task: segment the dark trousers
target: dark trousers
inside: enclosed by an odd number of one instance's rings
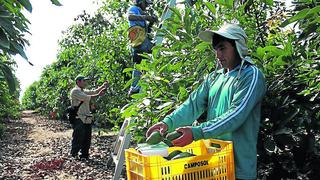
[[[80,157],[87,158],[89,157],[89,151],[91,143],[91,140],[92,128],[91,124],[84,124],[80,119],[76,119],[72,125],[73,129],[72,140],[72,145],[71,152],[72,156],[77,156],[79,151],[81,152],[81,153]]]
[[[134,63],[136,64],[140,64],[143,58],[143,56],[138,55],[140,54],[147,53],[151,53],[152,51],[152,46],[153,48],[154,44],[152,44],[151,40],[147,37],[142,44],[136,47],[132,48],[131,47],[132,58]]]
[[[151,53],[152,51],[152,47],[154,46],[151,42],[151,40],[147,37],[143,43],[137,47],[131,48],[132,58],[134,63],[136,64],[140,64],[143,58],[144,57],[139,55],[141,54],[146,53]],[[140,86],[137,85],[141,76],[141,72],[136,69],[135,68],[132,74],[132,79],[134,79],[133,83],[131,85],[129,92],[136,93],[138,93],[140,90]]]

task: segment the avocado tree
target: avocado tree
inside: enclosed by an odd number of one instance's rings
[[[287,9],[284,2],[271,0],[241,1],[224,0],[212,1],[199,0],[184,8],[172,8],[172,16],[162,23],[166,28],[155,28],[153,32],[158,32],[164,39],[162,44],[154,47],[152,54],[144,54],[144,60],[135,67],[143,73],[139,85],[143,88],[141,93],[133,95],[129,98],[126,94],[131,83],[130,76],[132,69],[132,63],[128,47],[126,11],[129,5],[128,1],[106,1],[94,16],[83,13],[76,18],[77,24],[67,29],[59,43],[60,49],[57,57],[57,61],[45,68],[39,81],[32,85],[26,93],[23,104],[27,107],[40,108],[44,114],[56,107],[61,117],[64,110],[69,103],[68,95],[74,84],[73,78],[79,73],[91,77],[94,86],[106,80],[110,81],[110,88],[107,95],[93,101],[98,108],[95,115],[101,127],[113,123],[115,128],[128,116],[134,120],[128,129],[132,132],[135,142],[145,141],[144,135],[147,128],[151,125],[161,120],[180,105],[188,96],[203,81],[204,77],[215,69],[216,62],[212,47],[209,43],[201,42],[197,36],[200,31],[206,29],[216,29],[225,22],[239,23],[245,30],[248,36],[248,44],[252,58],[265,75],[267,80],[268,90],[264,100],[258,146],[259,178],[276,179],[274,178],[313,179],[320,176],[318,171],[320,158],[317,152],[319,148],[319,97],[319,3],[311,0],[294,1],[294,11]],[[153,14],[161,15],[165,2],[160,2],[155,4]],[[205,113],[198,121],[206,121]]]
[[[25,46],[29,44],[27,40],[24,37],[26,32],[30,34],[28,27],[30,23],[27,18],[23,15],[22,10],[26,9],[27,11],[32,12],[32,6],[29,0],[20,0],[18,1],[4,0],[0,2],[0,51],[1,55],[5,54],[9,54],[13,55],[20,54],[23,58],[28,59],[24,51]],[[59,6],[61,5],[58,0],[51,0],[52,3]]]
[[[29,44],[27,40],[24,37],[26,33],[30,33],[28,27],[30,23],[27,18],[26,19],[22,12],[25,9],[31,13],[32,11],[32,6],[29,0],[20,0],[16,1],[6,0],[2,0],[0,3],[0,87],[0,137],[4,131],[4,127],[1,123],[4,118],[19,118],[20,114],[19,95],[20,89],[18,81],[14,74],[14,69],[16,62],[12,58],[12,56],[18,54],[28,61],[31,66],[33,64],[27,60],[27,57],[24,51],[25,46]],[[58,0],[51,0],[52,3],[59,6],[61,5]]]
[[[128,6],[128,2],[117,3],[119,2],[106,2],[104,6],[94,15],[90,15],[85,12],[74,18],[77,24],[70,27],[63,33],[63,37],[59,42],[59,50],[56,62],[46,67],[43,72],[39,81],[34,85],[32,90],[29,88],[22,105],[29,108],[34,96],[36,100],[36,108],[40,108],[41,112],[47,113],[56,107],[59,117],[63,118],[66,107],[70,104],[69,95],[70,91],[75,85],[74,79],[78,74],[82,74],[91,78],[91,86],[101,85],[106,79],[110,84],[110,88],[106,96],[93,100],[92,103],[97,107],[97,111],[95,119],[100,123],[115,123],[117,121],[122,121],[120,118],[120,109],[127,103],[126,92],[124,86],[130,77],[122,71],[129,66],[131,62],[129,49],[127,48],[126,33],[128,26],[125,22],[125,16],[113,16],[109,15],[119,11],[123,12]]]

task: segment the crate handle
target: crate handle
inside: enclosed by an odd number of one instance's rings
[[[217,148],[221,148],[221,145],[213,142],[211,142],[210,145],[210,147]]]
[[[207,147],[208,153],[216,153],[221,151],[221,145],[213,142],[210,142],[209,147]]]

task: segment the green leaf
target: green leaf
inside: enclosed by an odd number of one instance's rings
[[[216,0],[217,3],[221,5],[227,6],[229,8],[233,8],[234,0]]]
[[[134,70],[134,68],[125,68],[123,71],[123,73],[130,72]]]
[[[256,51],[256,55],[261,59],[263,59],[263,57],[265,52],[262,47],[259,46]]]
[[[180,17],[182,17],[180,12],[177,8],[171,7],[168,8],[173,12],[173,13],[177,15],[179,19],[183,19]]]
[[[213,4],[209,2],[205,2],[205,4],[210,11],[214,14],[216,13],[216,10]]]
[[[57,6],[62,6],[62,4],[57,0],[51,0],[52,3]]]
[[[280,26],[283,27],[287,26],[287,25],[292,23],[298,20],[302,19],[306,17],[310,9],[308,8],[306,9],[305,9],[297,13],[297,14],[283,22]]]
[[[145,97],[145,94],[142,93],[139,93],[131,95],[132,98],[135,99],[141,99]]]
[[[3,76],[5,79],[9,88],[10,93],[13,94],[15,92],[16,88],[16,80],[15,82],[14,76],[12,72],[12,70],[9,66],[4,63],[0,61],[0,71],[2,71]]]
[[[308,13],[308,15],[313,14],[319,13],[320,11],[320,5],[317,6],[311,9]]]
[[[160,46],[154,46],[152,49],[152,55],[153,59],[157,58],[159,56],[160,50]]]
[[[311,90],[310,89],[306,89],[296,94],[301,95],[302,95],[306,96],[310,94],[311,94]]]
[[[130,86],[134,81],[136,79],[130,79],[129,82],[128,80],[122,90],[124,90]]]
[[[159,69],[158,73],[162,73],[165,69],[167,69],[168,66],[170,66],[170,64],[166,64],[164,65]]]
[[[173,102],[167,102],[157,107],[156,109],[160,110],[168,106],[172,106]]]
[[[3,30],[4,29],[0,28],[0,46],[5,47],[3,48],[9,49],[10,48],[10,44],[9,40],[7,36]]]
[[[312,22],[309,23],[311,24],[320,23],[320,17],[315,18]],[[319,31],[318,29],[317,31]]]
[[[27,9],[31,14],[32,10],[32,6],[30,2],[28,1],[30,0],[18,0],[19,3],[25,7],[25,9]]]
[[[210,44],[207,42],[202,42],[196,46],[195,49],[200,50],[201,51],[210,47]]]
[[[141,71],[145,70],[143,71],[150,71],[150,68],[145,66],[141,64],[137,64],[136,67],[137,70]]]
[[[281,66],[288,64],[283,60],[283,56],[280,56],[275,60],[274,65]]]
[[[266,4],[272,6],[274,2],[272,1],[274,0],[266,0]]]
[[[266,52],[268,52],[273,53],[269,55],[274,56],[278,56],[283,55],[285,54],[284,50],[281,49],[275,46],[267,46],[263,48],[261,49],[263,50],[259,50],[260,52],[258,53]]]
[[[179,90],[178,99],[181,100],[185,99],[188,95],[188,92],[185,87],[179,87]]]
[[[17,28],[22,32],[26,32],[30,34],[31,34],[28,30],[28,26],[24,23],[26,22],[16,21],[15,24],[16,29]]]
[[[0,27],[6,32],[11,35],[15,35],[15,31],[16,32],[12,23],[9,19],[1,19],[0,23]]]
[[[27,56],[26,55],[22,46],[22,45],[19,44],[14,42],[11,42],[11,49],[12,49],[16,50],[14,51],[20,54],[24,59],[28,60]]]
[[[226,5],[225,2],[225,0],[216,0],[215,2],[220,5]]]
[[[234,0],[225,0],[225,2],[227,6],[227,7],[232,8],[233,8],[234,2]]]

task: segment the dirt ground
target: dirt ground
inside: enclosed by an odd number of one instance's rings
[[[69,155],[71,142],[72,130],[68,123],[57,120],[49,120],[34,114],[30,111],[25,111],[21,120],[9,120],[5,121],[7,129],[2,139],[0,139],[0,179],[61,179],[65,180],[80,179],[90,180],[93,179],[112,179],[114,171],[114,167],[107,166],[109,154],[112,150],[112,143],[115,141],[116,137],[111,131],[98,134],[94,129],[90,153],[90,160],[86,161],[81,161],[78,159],[73,158]]]

